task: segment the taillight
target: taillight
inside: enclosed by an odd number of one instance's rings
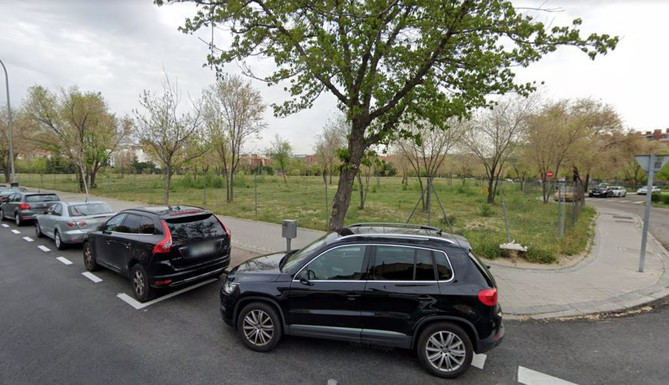
[[[67,221],[66,226],[70,228],[74,228],[75,227],[75,223],[73,222],[68,222]]]
[[[87,223],[83,221],[79,222],[67,222],[66,225],[69,228],[81,227],[80,228],[86,227]]]
[[[497,305],[498,299],[497,290],[496,288],[492,288],[490,289],[483,289],[478,292],[478,298],[481,303],[488,306],[493,306]]]
[[[78,226],[82,228],[87,226],[87,223],[83,221],[79,222],[78,221]]]
[[[229,240],[231,240],[231,232],[227,226],[215,215],[214,215],[218,221],[224,229],[226,233]]]
[[[30,205],[25,203],[21,203],[20,205],[19,203],[19,209],[22,210],[28,210],[30,209]]]
[[[153,254],[168,253],[170,252],[172,244],[172,239],[171,234],[166,222],[163,220],[161,220],[163,231],[165,235],[163,239],[153,247]]]

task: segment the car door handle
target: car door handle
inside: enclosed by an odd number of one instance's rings
[[[346,296],[349,301],[354,301],[362,295],[355,293],[348,293]]]

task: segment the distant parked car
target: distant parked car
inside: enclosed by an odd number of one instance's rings
[[[86,238],[88,233],[97,229],[99,225],[111,216],[115,214],[111,208],[105,202],[97,201],[89,202],[57,202],[50,207],[46,214],[36,216],[35,225],[35,234],[38,238],[45,236],[53,239],[58,249],[63,249],[69,244],[73,244],[82,243]]]
[[[613,196],[613,194],[609,186],[601,186],[601,185],[596,187],[589,192],[589,197],[604,197],[604,198]]]
[[[0,209],[0,219],[13,219],[18,227],[27,221],[34,220],[35,215],[45,214],[48,210],[59,198],[57,194],[52,193],[26,192],[14,191],[9,195],[8,200],[4,203]]]
[[[622,186],[610,186],[609,189],[611,193],[611,196],[616,197],[625,197],[627,192],[627,190]]]
[[[572,187],[564,187],[562,191],[562,200],[568,202],[573,202],[575,199],[575,195],[574,188]],[[560,200],[560,193],[561,192],[557,191],[553,194],[553,198],[556,202]]]
[[[647,195],[648,193],[648,188],[649,187],[645,186],[638,189],[636,193],[639,195]],[[662,192],[660,188],[656,186],[652,186],[651,194],[658,193]]]
[[[133,292],[136,299],[143,302],[151,299],[156,288],[176,287],[208,278],[219,276],[230,263],[231,234],[227,227],[210,211],[198,207],[176,206],[167,207],[149,207],[123,210],[99,226],[98,230],[89,233],[83,245],[83,254],[84,264],[87,270],[93,271],[102,266],[130,278]]]

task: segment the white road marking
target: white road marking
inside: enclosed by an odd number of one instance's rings
[[[214,278],[179,290],[157,298],[147,302],[142,303],[138,301],[132,297],[124,293],[118,293],[117,297],[131,306],[137,310],[140,310],[154,304],[178,295],[195,289],[213,282],[218,280]]]
[[[47,247],[42,245],[41,245],[37,246],[37,247],[44,252],[48,252],[51,250]]]
[[[19,231],[15,229],[10,230],[12,231],[12,233],[16,234],[20,234],[20,231]]]
[[[95,275],[89,272],[82,272],[81,274],[95,283],[98,283],[103,281],[102,279]]]
[[[635,202],[632,203],[639,205],[646,203],[643,201],[639,201]]]
[[[536,371],[520,366],[518,368],[518,382],[522,384],[529,385],[577,385],[571,382]]]
[[[60,256],[56,258],[58,260],[64,264],[67,265],[71,265],[72,263],[71,261],[64,257]]]
[[[474,354],[472,360],[471,365],[479,369],[483,370],[487,356],[486,354]]]
[[[5,228],[8,228],[10,226],[6,224],[2,224],[1,226]]]
[[[326,385],[338,385],[338,382],[334,379],[328,379]]]
[[[35,241],[31,238],[27,236],[26,236],[21,239],[23,239],[28,242],[32,242]]]

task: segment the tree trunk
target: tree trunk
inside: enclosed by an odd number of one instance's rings
[[[333,202],[329,226],[329,230],[337,230],[342,228],[344,224],[346,214],[350,204],[354,179],[359,170],[360,163],[364,153],[364,140],[363,135],[364,131],[362,127],[358,128],[354,125],[351,132],[351,137],[348,148],[350,156],[344,163],[341,168],[338,186]]]
[[[488,188],[487,203],[492,204],[494,204],[495,192],[495,187],[494,180],[495,180],[494,176],[488,178]]]
[[[234,174],[232,170],[230,168],[226,174],[226,201],[228,202],[232,202],[234,198],[233,191]]]
[[[329,184],[332,185],[333,181],[332,182],[333,167],[330,167],[329,178]],[[324,168],[324,172],[326,171]]]
[[[171,181],[172,172],[171,165],[165,167],[164,182],[164,203],[165,205],[169,205],[169,196]]]
[[[360,203],[359,208],[360,210],[364,210],[365,197],[364,194],[364,187],[361,175],[358,172],[357,176],[359,187]]]
[[[77,175],[79,187],[79,192],[81,193],[85,193],[84,180],[83,178],[85,177],[80,167],[77,167]]]
[[[286,168],[282,169],[282,173],[284,182],[284,184],[287,184],[287,178],[285,169]]]

